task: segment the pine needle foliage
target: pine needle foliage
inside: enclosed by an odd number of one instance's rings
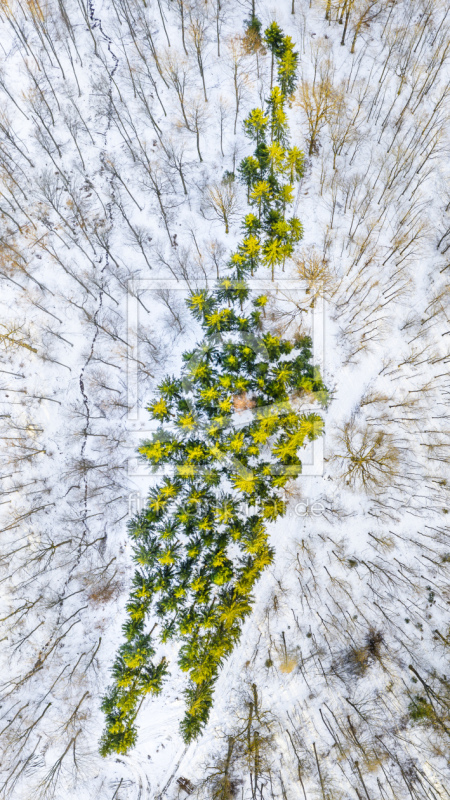
[[[293,180],[302,174],[303,155],[297,148],[288,146],[288,130],[284,106],[294,84],[297,59],[290,39],[279,33],[273,52],[278,65],[278,85],[272,89],[266,111],[254,109],[244,123],[246,134],[255,144],[254,155],[241,163],[240,174],[248,186],[249,202],[257,213],[246,214],[243,240],[230,260],[230,277],[220,280],[215,291],[192,294],[187,304],[204,329],[204,337],[197,349],[185,353],[181,377],[167,377],[159,387],[159,395],[148,408],[153,418],[162,424],[155,435],[140,446],[140,454],[156,469],[171,470],[149,495],[147,505],[129,524],[136,567],[123,630],[124,639],[113,666],[113,681],[102,703],[107,725],[100,746],[101,754],[125,753],[136,743],[136,717],[144,695],[160,693],[168,668],[165,658],[154,661],[156,647],[146,629],[151,612],[160,641],[174,639],[180,643],[178,666],[190,676],[185,692],[186,713],[180,727],[187,744],[198,736],[207,721],[220,668],[239,640],[244,620],[252,612],[252,588],[275,555],[268,539],[267,525],[286,512],[281,489],[302,470],[298,449],[321,434],[324,422],[318,413],[303,414],[294,408],[289,397],[312,393],[323,406],[328,394],[318,371],[311,363],[311,340],[307,337],[291,342],[263,330],[262,321],[266,296],[251,298],[246,276],[264,264],[273,269],[288,256],[303,232],[298,218],[285,216],[293,195]]]

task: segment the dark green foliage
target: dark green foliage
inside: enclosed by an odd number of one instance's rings
[[[450,682],[445,675],[440,675],[435,672],[429,673],[425,680],[413,666],[409,664],[409,668],[413,674],[412,682],[422,684],[422,693],[413,696],[409,705],[408,709],[411,720],[416,724],[421,724],[430,727],[440,734],[444,733],[450,738]]]
[[[283,35],[282,31],[275,21],[264,31],[264,41],[272,53],[272,74],[274,59],[278,60],[278,79],[281,92],[287,97],[291,96],[295,89],[297,81],[298,55],[293,48],[294,46],[291,37]]]
[[[281,57],[284,51],[283,43],[285,38],[281,29],[276,22],[272,22],[270,26],[265,30],[264,37],[265,42],[271,51],[276,57]]]
[[[249,53],[253,53],[259,50],[264,50],[262,38],[261,34],[262,24],[256,15],[252,13],[249,19],[244,22],[245,32],[243,39],[244,49]]]
[[[102,705],[107,721],[100,752],[126,752],[136,739],[134,723],[143,695],[160,692],[167,667],[164,659],[152,663],[156,652],[144,627],[151,611],[154,616],[160,642],[175,638],[180,644],[178,666],[190,676],[185,694],[187,710],[180,727],[186,743],[199,735],[208,718],[219,670],[240,637],[243,623],[252,610],[252,588],[275,555],[268,541],[267,524],[286,513],[281,491],[289,479],[301,472],[300,447],[322,434],[323,420],[317,413],[302,414],[292,406],[291,397],[308,393],[324,405],[328,396],[319,372],[311,363],[311,341],[307,336],[292,343],[262,329],[266,296],[252,297],[245,277],[264,263],[272,269],[290,255],[302,232],[300,220],[284,216],[293,196],[292,180],[301,175],[302,155],[298,149],[287,147],[288,131],[282,91],[278,85],[272,90],[266,115],[260,108],[252,111],[244,124],[247,135],[255,144],[255,155],[243,161],[238,173],[247,185],[250,205],[259,213],[248,213],[243,222],[244,238],[230,260],[230,276],[221,280],[214,291],[201,290],[189,297],[188,306],[203,328],[204,338],[194,350],[184,353],[181,377],[166,376],[148,410],[161,425],[151,439],[143,443],[138,451],[155,469],[170,468],[170,473],[149,493],[146,507],[131,522],[128,529],[135,544],[134,557],[137,567],[127,608],[128,619],[123,627],[126,642],[120,647],[113,669],[114,682]],[[279,64],[291,41],[272,27],[273,50]]]
[[[262,24],[258,17],[253,14],[250,19],[244,22],[246,32],[250,31],[256,35],[260,37],[262,26]]]
[[[247,187],[248,193],[247,199],[249,199],[250,188],[253,184],[258,174],[260,167],[259,161],[254,156],[245,157],[238,168],[239,175]]]
[[[433,706],[423,697],[417,695],[409,704],[409,712],[411,719],[415,722],[432,722],[435,716]]]
[[[222,178],[222,183],[224,184],[228,184],[233,183],[235,179],[235,175],[233,171],[226,170]]]

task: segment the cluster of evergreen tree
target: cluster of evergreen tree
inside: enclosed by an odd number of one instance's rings
[[[303,230],[300,220],[296,217],[286,218],[286,212],[294,197],[294,179],[303,176],[304,154],[297,146],[289,147],[287,116],[285,108],[286,102],[295,89],[298,55],[294,50],[291,37],[283,35],[278,25],[274,21],[265,32],[265,41],[278,63],[278,84],[272,88],[265,113],[261,108],[253,109],[244,123],[245,134],[256,144],[254,154],[243,159],[238,170],[240,176],[247,186],[247,198],[249,203],[258,212],[247,214],[244,223],[245,237],[242,245],[231,261],[240,276],[253,271],[258,262],[270,267],[273,279],[275,266],[283,262],[292,254],[295,244],[302,238]]]
[[[311,340],[304,338],[291,342],[263,330],[265,295],[252,299],[246,277],[262,264],[273,268],[289,256],[303,232],[299,219],[285,217],[293,196],[293,180],[302,174],[303,154],[295,147],[289,148],[285,104],[295,88],[297,57],[290,39],[273,23],[264,34],[278,67],[278,84],[272,88],[266,111],[254,109],[244,123],[247,135],[255,144],[254,155],[243,159],[239,173],[247,185],[249,202],[257,211],[246,215],[242,242],[230,259],[230,276],[220,281],[213,292],[202,291],[189,297],[189,307],[204,329],[204,339],[194,351],[185,353],[181,377],[167,377],[159,387],[159,395],[148,409],[161,426],[153,437],[141,445],[139,453],[157,469],[171,467],[170,473],[150,493],[147,505],[129,524],[136,566],[123,632],[126,640],[120,647],[113,668],[113,682],[102,703],[107,725],[101,743],[101,754],[126,753],[136,740],[135,719],[145,694],[160,692],[168,667],[164,658],[154,664],[155,646],[147,629],[150,612],[154,615],[159,641],[173,639],[181,643],[178,664],[190,676],[185,693],[187,709],[180,728],[186,743],[198,736],[207,721],[219,669],[240,637],[243,621],[251,612],[253,586],[275,555],[268,541],[267,524],[286,512],[281,489],[302,470],[298,452],[304,442],[321,435],[323,424],[320,414],[302,414],[293,407],[289,397],[309,393],[325,405],[327,394],[318,370],[311,364]]]

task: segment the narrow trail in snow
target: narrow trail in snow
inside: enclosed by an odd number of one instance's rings
[[[175,776],[178,771],[180,766],[186,755],[190,746],[191,745],[187,745],[184,749],[173,770],[171,774],[167,780],[162,790],[156,795],[155,800],[161,800],[166,794]]]
[[[103,263],[100,272],[100,281],[98,303],[92,319],[95,330],[92,338],[88,356],[81,369],[79,377],[79,384],[86,416],[86,423],[84,428],[80,454],[81,465],[85,464],[86,458],[86,450],[91,418],[91,409],[85,385],[85,372],[93,357],[95,346],[99,332],[97,321],[103,307],[103,278],[105,270],[109,267],[109,257],[107,251],[105,255],[101,254],[98,259],[99,266]],[[114,74],[119,64],[119,60],[113,52],[111,47],[112,41],[103,31],[101,20],[95,17],[94,8],[94,3],[88,0],[89,13],[94,28],[98,28],[102,36],[107,43],[108,49],[114,61],[114,65],[109,75],[110,84],[109,103],[106,128],[103,134],[103,145],[99,156],[101,164],[100,175],[105,171],[104,163],[107,151],[108,134],[111,126],[112,114],[112,83]],[[63,607],[62,602],[65,596],[73,574],[79,564],[82,553],[82,545],[89,532],[88,523],[88,470],[84,468],[83,480],[84,490],[83,497],[82,522],[84,529],[78,550],[78,556],[68,573],[62,589],[59,595],[60,609],[56,622],[56,628],[60,623]],[[112,211],[113,199],[106,205],[109,230],[113,228],[113,215]],[[113,175],[109,180],[112,197],[114,194]]]
[[[109,268],[109,253],[106,249],[103,267],[100,272],[100,289],[97,308],[92,319],[95,329],[88,357],[81,370],[79,381],[80,389],[86,412],[86,422],[81,449],[81,462],[84,462],[91,415],[89,401],[85,388],[84,374],[93,356],[95,346],[99,331],[97,320],[103,306],[103,279],[105,270]],[[108,50],[114,62],[114,66],[109,73],[109,101],[106,127],[103,135],[104,143],[100,153],[100,159],[101,165],[100,174],[105,172],[105,160],[107,152],[108,134],[111,128],[112,116],[112,84],[115,73],[119,65],[119,60],[112,49],[112,40],[104,31],[101,18],[95,16],[95,6],[93,0],[88,0],[89,15],[94,29],[98,29],[107,45]],[[88,482],[87,471],[84,471],[84,482],[83,523],[86,535],[88,531],[87,521],[88,511]],[[113,227],[113,198],[106,205],[110,232]],[[112,198],[114,197],[114,177],[111,173],[109,182]],[[98,263],[101,264],[103,256],[100,256]]]

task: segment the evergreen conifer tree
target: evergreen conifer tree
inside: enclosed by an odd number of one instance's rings
[[[298,449],[322,433],[323,422],[319,413],[302,414],[293,407],[290,396],[307,392],[324,405],[328,396],[318,370],[311,364],[311,341],[307,336],[291,342],[262,329],[266,296],[251,297],[246,276],[265,263],[272,271],[289,256],[303,232],[299,219],[285,216],[293,197],[293,180],[302,174],[303,155],[296,147],[289,148],[285,102],[295,80],[297,56],[288,37],[273,23],[265,34],[278,65],[279,86],[272,88],[267,110],[253,109],[243,126],[255,146],[255,153],[241,163],[240,176],[247,186],[252,211],[243,219],[243,240],[230,260],[230,276],[220,280],[214,292],[198,291],[188,299],[189,308],[204,330],[204,338],[195,350],[185,353],[181,377],[168,376],[159,386],[159,396],[148,407],[153,418],[161,423],[158,432],[140,446],[140,453],[155,469],[168,465],[172,470],[149,495],[146,507],[130,523],[129,532],[134,544],[135,574],[123,630],[125,638],[113,666],[113,683],[102,703],[107,722],[100,753],[126,753],[136,740],[135,720],[142,700],[147,693],[160,693],[168,668],[164,658],[154,663],[156,648],[145,628],[150,612],[155,616],[161,642],[174,638],[180,643],[178,666],[190,676],[185,692],[186,714],[180,726],[186,743],[197,737],[208,719],[219,669],[238,641],[244,621],[251,611],[254,585],[275,554],[268,540],[267,525],[286,512],[281,489],[302,470]],[[240,423],[236,410],[243,405],[249,412]]]

